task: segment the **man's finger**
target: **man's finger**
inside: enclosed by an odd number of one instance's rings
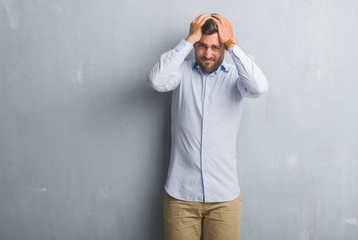
[[[212,14],[212,17],[218,20],[220,20],[218,21],[222,24],[227,22],[229,21],[225,18],[217,14]]]
[[[204,19],[203,17],[200,22],[197,22],[201,25],[203,25],[207,20],[212,18],[210,14],[208,17],[207,15]]]
[[[212,17],[219,20],[220,21],[221,21],[223,17],[215,13],[211,14]]]
[[[209,14],[202,14],[200,15],[195,19],[199,21],[200,20],[204,17],[208,16],[212,16]]]
[[[215,21],[219,29],[221,28],[221,22],[217,19],[215,17],[211,18],[214,20],[212,21]]]
[[[196,17],[192,22],[193,23],[197,22],[202,15],[200,15]]]
[[[209,14],[204,14],[200,15],[197,21],[198,22],[202,22],[202,20],[207,18],[211,18],[211,15]]]

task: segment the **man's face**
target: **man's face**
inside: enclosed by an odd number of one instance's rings
[[[213,33],[215,34],[209,35],[203,34],[201,38],[195,45],[195,56],[197,63],[203,71],[210,73],[211,73],[215,71],[219,68],[223,61],[225,53],[225,49],[223,44],[220,43],[217,33]]]

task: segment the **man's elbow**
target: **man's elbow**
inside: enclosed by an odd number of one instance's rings
[[[152,77],[154,76],[150,74],[149,74],[147,78],[147,81],[150,87],[151,87],[155,90],[159,92],[165,92],[168,91],[155,81],[155,78]]]
[[[259,87],[256,92],[257,95],[260,96],[264,94],[268,91],[269,85],[266,81],[266,84],[264,85]]]
[[[267,92],[269,87],[268,83],[265,83],[267,84],[260,86],[258,86],[254,89],[250,89],[252,90],[248,91],[247,97],[252,98],[257,98],[262,95],[266,93]]]

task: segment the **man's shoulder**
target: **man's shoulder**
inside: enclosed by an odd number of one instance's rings
[[[182,64],[182,67],[186,69],[184,70],[191,71],[189,70],[194,70],[194,68],[196,61],[194,59],[190,59],[188,60],[184,60]]]
[[[196,59],[188,59],[183,62],[183,63],[187,65],[188,66],[189,66],[193,67],[196,61],[194,60]]]
[[[224,70],[228,72],[232,72],[230,71],[236,70],[236,68],[234,64],[229,62],[224,61],[222,64],[223,70]]]

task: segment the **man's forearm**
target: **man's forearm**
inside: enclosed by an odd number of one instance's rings
[[[233,47],[228,50],[231,55],[240,77],[240,82],[238,83],[238,87],[241,93],[246,97],[257,97],[264,93],[268,90],[268,82],[265,76],[259,67],[255,63],[253,57],[246,55],[238,45],[234,45]]]
[[[183,62],[185,58],[193,48],[192,44],[189,43],[184,40],[182,40],[175,48],[161,55],[160,60],[153,68],[150,72],[148,76],[148,84],[156,90],[161,92],[165,92],[173,90],[180,82],[179,76],[175,77],[176,74],[180,66]]]

